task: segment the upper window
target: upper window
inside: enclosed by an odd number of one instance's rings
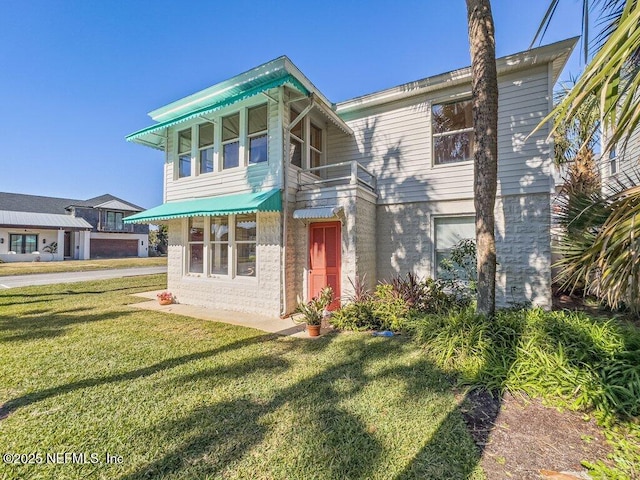
[[[618,171],[618,158],[616,148],[616,146],[613,146],[609,152],[609,174],[611,175],[615,175]]]
[[[106,211],[106,216],[105,229],[113,231],[119,231],[124,229],[123,218],[123,212]]]
[[[457,102],[442,104],[436,104],[432,106],[432,127],[434,164],[439,165],[471,160],[473,153],[474,136],[473,132],[472,105],[471,99]]]
[[[240,114],[238,113],[222,118],[222,144],[223,166],[224,169],[239,167],[239,148],[240,144],[239,140],[240,134]]]
[[[318,127],[311,123],[310,128],[310,167],[313,168],[321,166],[323,164],[322,147],[322,130]]]
[[[249,164],[254,164],[267,161],[267,141],[268,113],[267,104],[248,109],[247,120],[248,126],[247,130],[248,134]]]
[[[303,129],[304,120],[300,120],[290,131],[290,161],[292,165],[302,168],[303,158],[304,136],[304,127]],[[298,117],[299,113],[291,107],[290,112],[290,123]]]
[[[19,254],[29,254],[37,251],[38,236],[33,234],[10,234],[10,250]]]
[[[199,157],[199,170],[201,174],[213,172],[214,135],[214,125],[211,123],[206,123],[198,126],[199,133],[198,137]]]
[[[179,178],[186,177],[191,175],[191,157],[192,137],[191,128],[189,128],[178,132],[178,157],[179,161],[178,170],[178,174]]]

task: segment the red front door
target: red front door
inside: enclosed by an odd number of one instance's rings
[[[334,298],[340,297],[341,253],[341,222],[324,222],[310,224],[310,248],[309,267],[308,299],[315,297],[319,294],[320,290],[326,286],[331,286],[334,293]],[[331,306],[335,308],[340,303],[334,302],[335,303]]]

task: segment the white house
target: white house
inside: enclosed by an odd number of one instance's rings
[[[366,277],[369,284],[411,271],[423,277],[437,275],[439,261],[459,239],[474,237],[474,227],[471,94],[470,68],[464,68],[335,104],[331,103],[287,57],[279,58],[149,113],[156,123],[127,137],[131,141],[164,151],[164,204],[127,218],[125,222],[167,223],[169,235],[168,286],[180,302],[273,315],[286,315],[294,310],[297,296],[309,299],[327,284],[344,298],[351,288],[350,279]],[[496,225],[498,263],[498,304],[526,301],[545,307],[551,307],[550,196],[553,191],[552,150],[545,128],[527,137],[552,108],[552,89],[576,42],[576,38],[497,59],[499,86],[499,156]]]

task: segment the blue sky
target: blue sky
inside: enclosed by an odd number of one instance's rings
[[[162,152],[125,142],[125,135],[152,124],[147,112],[284,54],[290,58],[330,100],[336,102],[469,65],[465,0],[432,1],[406,1],[394,0],[300,2],[288,1],[192,1],[4,0],[0,6],[0,191],[85,199],[108,192],[147,208],[162,203]],[[547,8],[548,0],[493,0],[493,7],[498,57],[527,49]],[[549,43],[580,34],[581,0],[562,0],[543,43]],[[576,51],[562,77],[582,68]]]

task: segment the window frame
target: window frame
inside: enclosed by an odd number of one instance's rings
[[[197,141],[197,169],[198,175],[204,175],[215,172],[215,155],[216,133],[216,123],[209,121],[205,121],[205,122],[194,125],[194,128],[197,133],[196,137]],[[201,130],[203,126],[210,126],[213,130],[212,140],[211,144],[201,145]],[[211,150],[211,171],[202,171],[203,166],[202,153]]]
[[[437,162],[436,158],[435,139],[462,133],[471,133],[473,143],[475,143],[474,127],[472,121],[471,126],[459,129],[436,133],[434,126],[434,108],[438,106],[452,105],[457,103],[468,102],[472,102],[472,98],[469,93],[452,100],[439,100],[435,99],[431,101],[429,110],[430,114],[431,149],[431,167],[436,168],[445,167],[454,165],[467,164],[473,162],[473,149],[471,149],[469,159],[444,162]]]
[[[309,151],[308,168],[313,168],[320,167],[326,165],[324,153],[325,147],[324,149],[325,129],[316,125],[313,121],[309,121],[309,130],[308,134],[309,140]],[[314,127],[320,134],[320,149],[314,146],[312,140],[312,135]],[[313,165],[314,153],[318,154],[319,164],[317,165]]]
[[[220,157],[221,171],[234,169],[235,168],[239,168],[243,166],[242,144],[241,140],[243,136],[242,127],[243,123],[242,118],[242,111],[236,111],[220,117],[221,132],[220,137]],[[233,117],[238,116],[238,135],[228,140],[224,140],[224,120]],[[237,143],[238,152],[237,155],[237,165],[226,167],[225,163],[227,156],[225,152],[225,146]]]
[[[120,211],[110,210],[105,210],[105,220],[103,230],[116,232],[125,231],[123,220],[125,217],[124,212]],[[111,224],[109,221],[109,214],[113,214],[113,221]],[[118,215],[120,216],[120,220],[119,224],[120,228],[117,228],[118,224]]]
[[[305,129],[306,118],[302,118],[296,126],[296,128],[299,124],[302,137],[300,137],[292,132],[292,131],[289,127],[289,160],[288,158],[289,165],[299,169],[304,169],[306,164],[306,152]],[[292,152],[291,148],[292,140],[300,145],[300,166],[297,165],[292,162]],[[289,126],[292,121],[299,116],[301,112],[291,106],[289,108]]]
[[[176,131],[176,146],[175,148],[177,161],[175,178],[177,179],[188,178],[193,176],[193,157],[194,139],[194,135],[193,126],[179,130]],[[186,131],[190,131],[190,148],[188,152],[189,162],[189,175],[182,175],[182,169],[181,169],[183,158],[186,158],[187,154],[186,150],[181,153],[180,146],[180,134]]]
[[[438,221],[457,219],[470,219],[475,231],[475,213],[464,212],[466,213],[452,214],[447,214],[435,215],[431,217],[433,246],[433,253],[432,258],[433,262],[433,266],[432,270],[434,279],[440,279],[439,270],[438,253],[450,253],[452,248],[438,248],[437,225]],[[475,234],[473,238],[475,242]]]
[[[249,214],[245,214],[233,215],[233,227],[234,233],[232,250],[233,248],[233,277],[248,278],[257,278],[258,263],[257,258],[257,248],[258,226],[257,213],[251,213]],[[239,262],[238,254],[239,250],[238,245],[255,245],[256,257],[254,271],[254,275],[240,275],[238,272],[238,260]],[[256,234],[254,240],[237,240],[238,217],[242,216],[253,216],[255,223]]]
[[[247,165],[257,165],[263,163],[268,163],[268,157],[269,143],[268,139],[269,119],[269,103],[267,102],[261,104],[246,108],[246,139]],[[251,111],[265,106],[266,112],[266,128],[262,130],[252,133],[250,133],[250,126],[249,126]],[[260,138],[264,136],[266,144],[266,156],[265,160],[257,162],[251,162],[251,144],[252,140]]]
[[[186,268],[186,273],[191,276],[202,276],[206,275],[205,265],[206,255],[205,251],[207,224],[207,217],[187,217],[187,252],[186,259],[187,263]],[[201,261],[202,267],[202,271],[196,272],[191,271],[193,255],[192,254],[192,247],[198,245],[202,245],[202,257]],[[192,220],[202,218],[203,226],[202,225],[203,232],[203,236],[202,240],[191,240],[191,236]]]
[[[9,233],[9,251],[14,251],[18,254],[32,254],[39,251],[38,249],[39,235],[32,233]],[[34,248],[33,250],[27,252],[25,250],[27,243],[25,240],[26,237],[35,237]],[[13,247],[13,237],[21,237],[21,246],[20,251],[13,250],[12,245]]]
[[[232,234],[230,226],[230,215],[225,215],[221,216],[212,216],[208,217],[208,226],[209,238],[207,244],[209,248],[207,264],[208,264],[207,271],[207,275],[215,278],[217,277],[232,278],[230,274],[230,259],[232,259]],[[226,245],[227,252],[226,267],[226,273],[215,273],[212,271],[213,251],[213,245]],[[213,240],[211,234],[213,220],[217,218],[226,218],[227,234],[227,240]]]

